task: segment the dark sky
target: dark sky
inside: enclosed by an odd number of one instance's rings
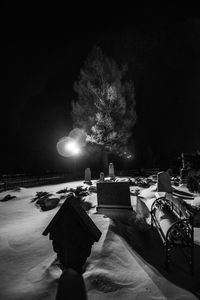
[[[129,67],[128,78],[132,79],[135,84],[138,120],[133,130],[137,160],[144,165],[154,157],[165,160],[178,156],[182,151],[193,152],[200,148],[200,120],[200,20],[194,10],[171,7],[165,10],[145,9],[141,8],[133,11],[128,11],[123,15],[111,15],[104,18],[99,14],[90,18],[90,13],[70,19],[62,16],[62,22],[38,23],[36,18],[27,24],[20,15],[14,16],[7,9],[2,38],[2,48],[1,61],[3,78],[1,92],[1,144],[0,173],[38,171],[59,171],[65,169],[65,160],[57,155],[56,144],[59,138],[68,134],[72,127],[70,115],[71,105],[71,100],[76,98],[73,88],[74,81],[78,78],[79,73],[84,61],[94,44],[100,45],[105,54],[112,57],[119,63],[127,63]]]

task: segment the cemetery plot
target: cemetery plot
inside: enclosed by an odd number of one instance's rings
[[[100,182],[98,183],[97,184],[97,212],[100,213],[105,209],[109,209],[112,210],[117,209],[121,209],[132,210],[131,202],[130,197],[130,192],[129,183],[127,182]]]

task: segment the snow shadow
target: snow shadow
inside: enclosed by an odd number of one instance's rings
[[[200,246],[195,243],[194,250],[194,275],[191,276],[189,266],[183,254],[179,248],[172,249],[170,259],[169,270],[167,271],[164,264],[165,256],[165,248],[157,231],[154,227],[153,229],[142,219],[138,219],[136,213],[133,212],[132,216],[126,217],[127,216],[112,217],[112,222],[110,226],[110,230],[121,237],[130,249],[130,251],[138,256],[138,262],[140,265],[163,293],[164,295],[166,287],[164,288],[162,280],[159,279],[162,276],[172,283],[194,294],[198,298],[200,299]]]

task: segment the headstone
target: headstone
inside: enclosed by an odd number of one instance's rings
[[[182,164],[182,168],[184,169],[193,168],[196,163],[196,155],[191,153],[183,153],[181,154]]]
[[[186,184],[187,182],[188,174],[190,169],[194,162],[194,155],[193,155],[189,153],[181,153],[182,165],[182,167],[180,171],[180,179],[182,184]]]
[[[85,211],[81,206],[77,198],[73,194],[69,194],[63,204],[49,224],[45,230],[44,229],[43,235],[49,235],[50,240],[52,240],[54,250],[57,254],[59,260],[64,269],[71,268],[75,270],[79,273],[81,273],[82,268],[85,263],[88,256],[90,255],[92,244],[100,239],[101,233],[94,223]]]
[[[173,170],[170,168],[168,168],[166,172],[171,176],[173,176]]]
[[[88,184],[92,184],[91,179],[91,172],[90,168],[86,168],[85,171],[85,178],[84,183]]]
[[[115,176],[114,167],[113,163],[109,163],[109,176],[111,180],[115,180]]]
[[[170,193],[174,190],[173,189],[171,185],[171,178],[168,172],[166,172],[162,171],[157,174],[157,191],[160,192],[165,192]]]
[[[182,184],[186,184],[187,183],[187,179],[189,171],[190,170],[182,168],[180,171],[180,179]]]
[[[130,197],[130,190],[129,183],[127,182],[100,182],[98,183],[97,184],[97,212],[106,214],[106,212],[111,211],[113,211],[117,209],[124,210],[132,210],[131,202]]]
[[[102,182],[105,180],[104,172],[101,172],[100,175],[99,181]]]

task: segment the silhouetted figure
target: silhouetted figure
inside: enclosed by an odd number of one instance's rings
[[[59,282],[56,296],[56,300],[87,300],[87,296],[83,278],[81,274],[70,268],[69,268],[65,270],[64,270],[59,280]]]

